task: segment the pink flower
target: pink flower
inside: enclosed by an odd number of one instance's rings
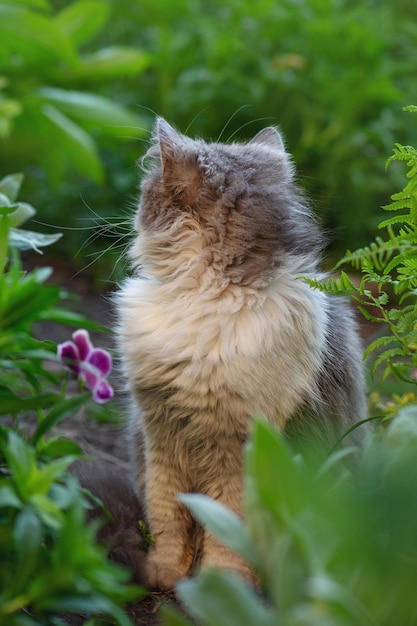
[[[87,330],[82,329],[75,331],[72,335],[72,341],[70,340],[58,345],[58,358],[77,376],[79,380],[83,381],[92,392],[93,398],[97,403],[105,403],[113,397],[114,392],[107,379],[112,367],[112,362],[111,355],[106,350],[94,347]]]

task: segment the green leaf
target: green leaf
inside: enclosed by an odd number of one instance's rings
[[[78,67],[73,69],[70,74],[70,79],[74,80],[87,79],[91,81],[98,81],[118,78],[125,76],[138,75],[150,66],[152,58],[150,55],[135,49],[119,46],[111,46],[83,56]]]
[[[40,311],[38,318],[39,320],[50,321],[77,327],[82,327],[86,329],[106,333],[110,332],[109,329],[95,322],[89,320],[82,315],[69,311],[71,310],[60,308],[51,308],[44,311]]]
[[[41,112],[44,117],[53,126],[56,140],[61,143],[64,152],[68,160],[74,168],[83,174],[90,177],[97,182],[101,182],[104,177],[103,169],[96,145],[91,136],[78,125],[56,108],[50,105],[45,104]]]
[[[301,468],[295,461],[288,445],[283,438],[272,425],[261,419],[255,419],[253,425],[253,434],[251,440],[251,444],[247,449],[247,472],[253,482],[263,506],[274,515],[277,521],[298,511],[305,501],[305,493],[308,488],[307,477],[301,472]]]
[[[13,212],[10,216],[10,226],[15,228],[35,215],[36,211],[30,204],[18,202],[17,206]]]
[[[26,589],[26,584],[30,576],[34,575],[40,552],[42,535],[42,530],[40,520],[31,507],[27,505],[19,514],[16,519],[13,530],[14,544],[17,558],[16,561],[17,571],[13,583],[15,593],[23,593]]]
[[[0,194],[7,196],[11,203],[15,202],[19,193],[24,176],[22,173],[15,173],[7,176],[0,180]]]
[[[28,494],[28,485],[33,473],[36,469],[35,460],[35,452],[16,432],[9,430],[7,440],[7,445],[4,450],[5,456],[12,474],[13,481],[21,497],[26,500]]]
[[[20,52],[26,59],[32,61],[37,58],[52,60],[60,59],[70,66],[74,66],[79,62],[76,52],[69,39],[65,37],[50,19],[24,6],[2,2],[0,6],[0,39],[3,45],[16,52]]]
[[[52,105],[55,111],[59,110],[63,115],[76,118],[81,121],[100,126],[102,131],[109,135],[118,136],[123,132],[130,135],[139,136],[143,135],[145,131],[141,126],[141,119],[121,105],[109,99],[99,95],[76,91],[69,91],[56,88],[46,87],[38,89],[38,93],[44,101]]]
[[[81,457],[83,453],[79,445],[74,441],[60,437],[52,437],[44,444],[38,446],[38,453],[44,458],[56,458],[64,456]]]
[[[30,6],[35,7],[39,9],[45,9],[43,10],[49,11],[51,7],[48,0],[13,0],[14,4],[21,4]]]
[[[259,567],[260,561],[260,556],[257,551],[242,520],[240,519],[232,512],[219,502],[201,494],[180,494],[177,499],[187,506],[195,517],[211,532],[221,541],[233,550],[237,552],[255,568]]]
[[[187,579],[179,582],[176,587],[177,593],[186,606],[191,615],[209,626],[277,626],[277,617],[274,613],[255,592],[250,585],[230,572],[212,571],[205,571],[194,579]]]
[[[71,3],[60,11],[53,20],[63,34],[70,38],[74,44],[78,46],[88,41],[102,29],[108,18],[109,14],[109,5],[101,0],[80,0]]]
[[[43,393],[35,395],[31,397],[21,397],[13,394],[11,390],[4,388],[0,388],[0,415],[14,415],[23,412],[31,411],[45,408],[55,404],[62,398],[59,394],[51,393]]]
[[[86,393],[64,400],[52,408],[39,424],[32,437],[32,444],[36,444],[46,433],[50,431],[52,427],[68,417],[74,414],[91,398],[91,392],[86,392]]]
[[[22,504],[21,501],[16,494],[15,490],[9,485],[2,485],[0,488],[0,504],[2,508],[4,507],[21,508]]]
[[[27,250],[31,249],[41,254],[41,248],[54,244],[57,241],[62,237],[62,233],[49,234],[45,234],[32,231],[15,228],[10,228],[9,235],[9,243],[16,248],[22,250]]]
[[[33,474],[29,487],[32,493],[46,496],[50,490],[54,482],[63,475],[70,465],[74,462],[75,458],[67,456],[51,461],[42,467],[35,470]]]

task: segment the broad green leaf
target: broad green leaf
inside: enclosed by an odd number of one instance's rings
[[[345,613],[349,618],[349,623],[355,624],[355,626],[374,626],[375,624],[373,617],[367,609],[349,590],[346,586],[342,586],[328,576],[322,574],[311,578],[309,582],[309,592],[312,598],[316,601],[321,602],[325,605],[330,604],[337,613]]]
[[[10,215],[17,208],[17,204],[12,204],[9,198],[4,194],[0,193],[0,204],[1,214],[4,215]]]
[[[2,214],[4,215],[0,215],[0,275],[2,274],[7,262],[8,256],[8,247],[9,225],[9,218],[7,214]]]
[[[86,393],[72,397],[62,401],[51,409],[39,424],[32,437],[32,444],[36,444],[46,433],[50,431],[52,427],[68,417],[75,414],[91,396],[91,392],[86,392]]]
[[[26,506],[19,514],[16,519],[13,530],[14,543],[16,554],[16,574],[14,580],[14,589],[15,593],[21,593],[25,591],[27,582],[29,577],[34,575],[40,552],[42,535],[42,530],[40,521],[38,517],[30,506]]]
[[[62,475],[74,461],[76,457],[64,456],[66,457],[51,461],[42,467],[37,469],[33,473],[29,486],[32,494],[47,495],[51,487],[56,480],[62,476]]]
[[[39,312],[39,320],[51,321],[62,324],[66,324],[71,326],[82,327],[86,329],[106,333],[110,332],[109,329],[95,322],[89,320],[82,315],[73,312],[67,309],[59,308],[51,308]]]
[[[15,432],[11,430],[8,433],[7,445],[4,450],[7,461],[12,474],[13,481],[22,499],[26,499],[28,495],[28,484],[32,475],[36,468],[34,450]]]
[[[18,227],[24,222],[31,218],[36,212],[34,208],[30,204],[19,202],[17,206],[13,212],[10,216],[10,226],[14,228]]]
[[[9,235],[9,243],[16,248],[22,250],[27,250],[31,249],[41,254],[41,248],[47,246],[51,245],[57,241],[62,237],[62,233],[49,234],[45,234],[32,231],[15,228],[10,228]]]
[[[41,409],[51,406],[61,399],[60,394],[50,393],[43,393],[35,395],[31,397],[23,397],[15,395],[9,389],[0,389],[0,415],[14,415],[19,413]]]
[[[65,61],[70,67],[78,64],[78,56],[69,39],[65,37],[49,18],[21,4],[12,4],[1,2],[0,7],[0,39],[3,46],[9,46],[10,50],[20,52],[28,61],[32,61],[38,57],[49,58],[53,62],[59,60]]]
[[[74,441],[60,437],[52,437],[44,444],[38,446],[38,451],[42,458],[46,457],[49,458],[56,458],[64,456],[80,457],[83,453],[79,445]],[[0,501],[1,499],[1,491],[0,493]]]
[[[14,4],[21,4],[31,6],[36,8],[43,9],[48,12],[49,12],[51,8],[50,4],[48,0],[12,0]]]
[[[0,507],[2,508],[4,507],[21,508],[22,504],[21,501],[16,494],[15,490],[9,485],[0,485]]]
[[[63,513],[60,509],[49,497],[44,494],[34,492],[30,497],[28,501],[36,510],[36,512],[45,524],[49,527],[57,530],[61,527],[64,517]]]
[[[55,111],[59,110],[64,115],[91,124],[100,126],[102,131],[110,135],[114,135],[119,136],[121,132],[135,136],[141,136],[144,132],[140,125],[141,121],[139,117],[132,113],[123,106],[104,97],[99,95],[76,91],[70,91],[49,87],[39,88],[38,93],[49,105],[53,105]]]
[[[73,167],[83,174],[90,177],[97,182],[102,182],[104,175],[103,169],[95,143],[90,135],[77,124],[55,107],[45,104],[42,110],[42,114],[53,126],[57,141],[61,143],[67,158]]]
[[[62,33],[71,39],[77,46],[86,42],[89,40],[102,29],[108,18],[109,14],[109,7],[108,3],[101,0],[78,0],[68,5],[59,12],[54,19],[55,24],[58,26]]]
[[[247,471],[263,505],[267,510],[275,515],[278,522],[289,513],[293,514],[303,505],[305,492],[308,487],[307,476],[301,474],[301,469],[296,462],[288,445],[274,427],[264,420],[256,419],[253,425],[253,435],[246,454]]]
[[[177,499],[187,506],[200,523],[201,523],[221,541],[233,550],[237,552],[255,568],[259,567],[260,561],[260,557],[254,545],[242,520],[240,519],[232,512],[219,502],[201,494],[180,494]]]
[[[149,54],[136,49],[119,46],[111,46],[113,47],[104,48],[81,57],[79,66],[70,70],[69,77],[72,80],[88,79],[91,81],[98,81],[119,78],[123,76],[139,75],[150,66],[152,58]]]
[[[7,196],[11,203],[15,202],[19,193],[21,186],[24,177],[22,173],[15,173],[7,176],[0,180],[0,194]]]
[[[182,601],[193,616],[209,626],[276,626],[278,622],[273,610],[267,607],[263,600],[256,593],[252,587],[242,579],[229,572],[215,571],[205,571],[194,579],[185,579],[177,584],[176,591]]]

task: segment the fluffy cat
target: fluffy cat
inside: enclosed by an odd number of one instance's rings
[[[267,127],[247,143],[220,144],[191,139],[174,130],[164,119],[157,119],[152,145],[146,156],[152,162],[142,182],[140,207],[135,220],[137,235],[130,250],[133,274],[117,295],[119,348],[133,403],[131,425],[139,491],[144,494],[150,528],[156,542],[147,559],[146,574],[150,587],[168,588],[191,571],[195,555],[193,518],[176,499],[178,492],[200,492],[219,500],[240,516],[242,512],[242,453],[253,415],[262,415],[283,431],[288,427],[315,424],[330,438],[366,416],[360,345],[351,312],[346,302],[312,289],[299,276],[316,276],[323,236],[304,198],[294,182],[294,169],[277,129]],[[201,566],[219,565],[250,575],[245,563],[206,532],[201,549]]]

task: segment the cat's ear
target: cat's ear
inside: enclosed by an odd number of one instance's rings
[[[181,150],[181,145],[183,141],[182,135],[177,131],[163,118],[159,117],[156,122],[155,127],[155,133],[160,153],[163,168],[165,169],[166,165],[172,162]]]
[[[271,126],[263,129],[251,140],[250,139],[249,144],[254,144],[263,145],[270,148],[281,151],[285,152],[284,142],[280,133],[276,128]]]

